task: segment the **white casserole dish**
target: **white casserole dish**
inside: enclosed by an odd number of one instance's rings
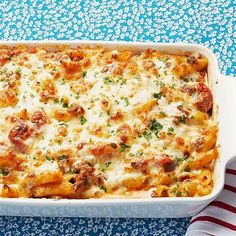
[[[188,217],[196,214],[219,195],[224,185],[224,180],[226,164],[236,157],[236,147],[234,147],[234,141],[236,141],[236,81],[231,77],[224,76],[220,74],[216,58],[214,54],[207,48],[199,45],[178,43],[173,44],[163,43],[110,42],[98,41],[5,41],[0,41],[0,45],[6,45],[13,46],[18,44],[33,45],[44,45],[52,48],[59,44],[74,46],[81,45],[101,45],[106,48],[128,48],[137,51],[141,51],[150,48],[170,53],[182,54],[186,52],[198,52],[209,60],[208,72],[208,77],[214,98],[214,106],[213,113],[217,115],[217,119],[219,123],[219,128],[218,143],[220,146],[220,156],[216,162],[214,174],[214,188],[211,194],[203,197],[154,198],[146,199],[105,199],[71,200],[63,199],[59,200],[53,199],[0,199],[0,215],[31,216],[75,217],[142,217],[163,218]]]

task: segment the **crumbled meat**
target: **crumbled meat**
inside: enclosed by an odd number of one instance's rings
[[[209,88],[203,83],[199,83],[198,86],[198,98],[196,102],[195,101],[195,105],[200,111],[204,112],[208,112],[212,107],[213,103],[213,99],[212,94]]]
[[[31,122],[37,124],[35,125],[39,128],[43,125],[47,123],[48,123],[48,118],[46,114],[43,110],[38,111],[34,112],[31,118]]]
[[[28,125],[24,123],[20,120],[19,120],[15,126],[10,130],[8,137],[11,143],[15,145],[17,148],[23,152],[25,152],[27,148],[27,146],[24,142],[29,136],[30,138],[30,136],[32,132]]]
[[[92,185],[102,185],[104,180],[102,176],[97,176],[95,173],[95,168],[94,168],[86,163],[81,163],[76,167],[75,166],[74,171],[75,175],[74,178],[69,182],[72,182],[74,185],[75,193],[77,196],[78,197],[83,198],[84,194],[85,191],[89,189]]]
[[[78,116],[82,116],[83,115],[85,111],[84,112],[83,106],[82,108],[79,104],[75,103],[71,105],[67,110],[69,113],[76,117]]]
[[[156,161],[157,165],[158,165],[163,167],[165,172],[170,172],[174,170],[176,166],[176,162],[173,158],[166,154],[161,154]]]
[[[132,160],[131,165],[134,169],[139,170],[142,172],[146,173],[147,172],[148,164],[147,160],[136,160],[138,161],[133,161]]]

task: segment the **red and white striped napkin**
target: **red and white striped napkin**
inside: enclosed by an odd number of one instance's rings
[[[226,179],[224,189],[221,195],[215,200],[208,205],[205,209],[191,219],[190,225],[187,231],[185,236],[201,236],[205,235],[216,236],[231,236],[236,235],[236,161],[234,161],[228,165],[226,171]]]

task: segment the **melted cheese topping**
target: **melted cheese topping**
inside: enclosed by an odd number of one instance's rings
[[[0,48],[0,55],[0,132],[0,160],[2,197],[48,197],[71,198],[93,198],[199,196],[211,193],[213,183],[212,178],[213,164],[218,155],[216,146],[217,126],[211,115],[212,103],[212,96],[207,84],[207,60],[197,54],[179,55],[163,54],[153,50],[137,53],[127,50],[106,50],[102,48],[65,48],[51,52],[42,47],[32,48],[20,46],[14,48]]]

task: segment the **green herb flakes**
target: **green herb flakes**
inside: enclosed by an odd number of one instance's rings
[[[0,175],[5,176],[6,176],[10,173],[4,170],[5,169],[0,169]]]
[[[155,133],[155,134],[157,137],[159,132],[162,128],[163,130],[163,125],[160,123],[154,118],[152,120],[151,118],[150,125],[150,130]]]
[[[119,152],[124,152],[128,149],[132,147],[124,143],[121,143],[120,145]]]
[[[86,77],[87,71],[84,71],[83,74],[83,78]]]
[[[190,172],[190,168],[188,166],[183,170],[186,172]]]
[[[158,100],[162,98],[164,95],[162,91],[158,93],[155,93],[153,94],[154,98],[158,99]]]
[[[105,167],[108,168],[111,164],[110,160],[109,162],[107,162],[105,163]]]
[[[103,83],[106,84],[111,84],[112,82],[112,80],[108,77],[104,77],[103,79]]]
[[[101,185],[98,187],[105,192],[107,192],[107,190],[105,186]]]
[[[47,154],[46,157],[45,155],[46,160],[51,161],[53,160],[53,158],[48,156]]]
[[[17,73],[21,73],[21,69],[19,68],[17,68],[15,72]]]
[[[59,160],[63,160],[68,157],[67,156],[67,155],[62,155],[58,157]]]
[[[149,142],[152,138],[152,133],[151,132],[146,130],[146,131],[143,132],[143,137]]]
[[[173,127],[169,127],[167,133],[169,135],[173,135],[174,131],[174,128]]]
[[[179,121],[182,123],[186,123],[186,121],[187,117],[184,115],[183,115],[179,117]]]
[[[125,102],[125,106],[128,106],[129,105],[129,101],[127,97],[121,97],[121,99]]]
[[[80,119],[80,124],[83,125],[87,122],[87,119],[83,116],[81,116]]]

